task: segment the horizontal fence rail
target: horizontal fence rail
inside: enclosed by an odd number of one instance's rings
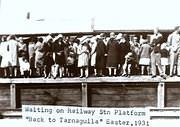
[[[21,108],[21,90],[24,89],[34,89],[34,90],[38,88],[41,89],[47,89],[54,88],[52,89],[60,88],[58,89],[65,88],[80,89],[81,101],[81,106],[86,106],[84,107],[93,106],[91,103],[92,96],[93,92],[91,91],[96,90],[96,88],[103,88],[102,91],[106,89],[106,87],[111,88],[117,89],[120,87],[123,89],[121,92],[124,94],[128,95],[123,90],[124,90],[126,90],[126,86],[134,87],[138,87],[141,86],[145,88],[147,88],[153,86],[156,90],[155,95],[157,98],[155,107],[159,108],[163,108],[166,107],[166,101],[167,101],[166,97],[168,92],[167,91],[167,87],[173,87],[173,85],[171,84],[175,84],[174,88],[175,87],[179,87],[180,78],[176,77],[168,78],[165,80],[160,77],[154,78],[153,79],[149,76],[131,76],[130,78],[124,77],[100,77],[80,78],[63,78],[55,79],[31,78],[15,78],[9,79],[1,78],[0,81],[0,86],[3,87],[7,87],[9,88],[10,96],[10,109],[16,109]],[[106,95],[111,94],[109,90],[109,94],[106,90]],[[98,101],[98,100],[95,95],[95,100]],[[118,93],[116,93],[117,95],[118,97]]]

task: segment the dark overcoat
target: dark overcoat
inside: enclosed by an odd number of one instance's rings
[[[98,39],[97,41],[96,54],[96,68],[99,69],[106,67],[105,66],[105,62],[106,58],[105,59],[106,50],[106,46],[103,40],[102,39]]]
[[[107,47],[107,61],[106,66],[109,67],[117,67],[118,63],[118,43],[115,39],[111,38],[108,42]]]

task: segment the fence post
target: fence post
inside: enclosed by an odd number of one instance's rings
[[[88,107],[88,88],[87,83],[83,82],[82,83],[82,107]]]
[[[10,103],[11,109],[15,109],[20,107],[21,102],[20,101],[20,90],[17,88],[16,84],[10,84]]]
[[[165,106],[165,83],[164,82],[160,82],[158,83],[157,94],[157,107],[160,108],[164,108]]]

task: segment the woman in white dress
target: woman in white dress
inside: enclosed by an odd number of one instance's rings
[[[85,70],[85,77],[88,77],[89,73],[88,66],[89,68],[89,62],[90,56],[89,45],[86,40],[85,40],[81,42],[78,48],[78,66],[80,69],[80,78],[82,78],[84,73]]]
[[[1,39],[0,48],[1,62],[0,67],[1,67],[3,71],[3,75],[2,73],[3,77],[8,77],[8,73],[9,59],[10,58],[9,55],[8,49],[9,51],[8,46],[8,45],[6,41],[6,36],[3,36]]]
[[[9,65],[10,73],[10,77],[17,77],[19,65],[18,52],[18,41],[17,43],[16,39],[14,35],[9,35],[7,39],[8,50],[9,56]]]

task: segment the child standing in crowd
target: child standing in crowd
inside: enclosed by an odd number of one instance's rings
[[[75,70],[75,61],[76,57],[75,59],[76,55],[75,50],[73,46],[73,41],[69,41],[69,45],[67,51],[67,57],[66,61],[67,65],[66,64],[68,71],[67,69],[67,73],[68,77],[73,77],[75,72],[74,68]]]
[[[26,77],[30,76],[27,74],[29,70],[29,68],[26,63],[28,62],[27,57],[28,59],[28,49],[27,45],[24,41],[22,37],[19,37],[18,40],[18,56],[20,68],[21,76]]]
[[[166,73],[166,69],[169,64],[169,47],[168,47],[166,42],[164,42],[163,44],[162,42],[161,48],[161,52],[160,50],[161,54],[161,63],[164,73]]]
[[[146,71],[149,76],[150,74],[150,56],[151,48],[149,44],[148,45],[148,40],[144,40],[143,39],[142,44],[140,48],[140,49],[139,58],[140,56],[139,64],[141,68],[141,75],[144,75],[145,73],[145,69],[146,67]]]
[[[84,75],[84,71],[85,73],[85,77],[87,78],[89,75],[89,71],[88,69],[89,65],[90,53],[90,49],[87,38],[86,37],[82,37],[80,41],[80,44],[78,48],[78,56],[79,54],[78,59],[78,66],[80,69],[80,77],[81,79]]]
[[[30,65],[27,59],[26,53],[23,51],[21,53],[21,57],[19,59],[20,66],[20,70],[21,76],[25,78],[29,77],[30,67]]]

